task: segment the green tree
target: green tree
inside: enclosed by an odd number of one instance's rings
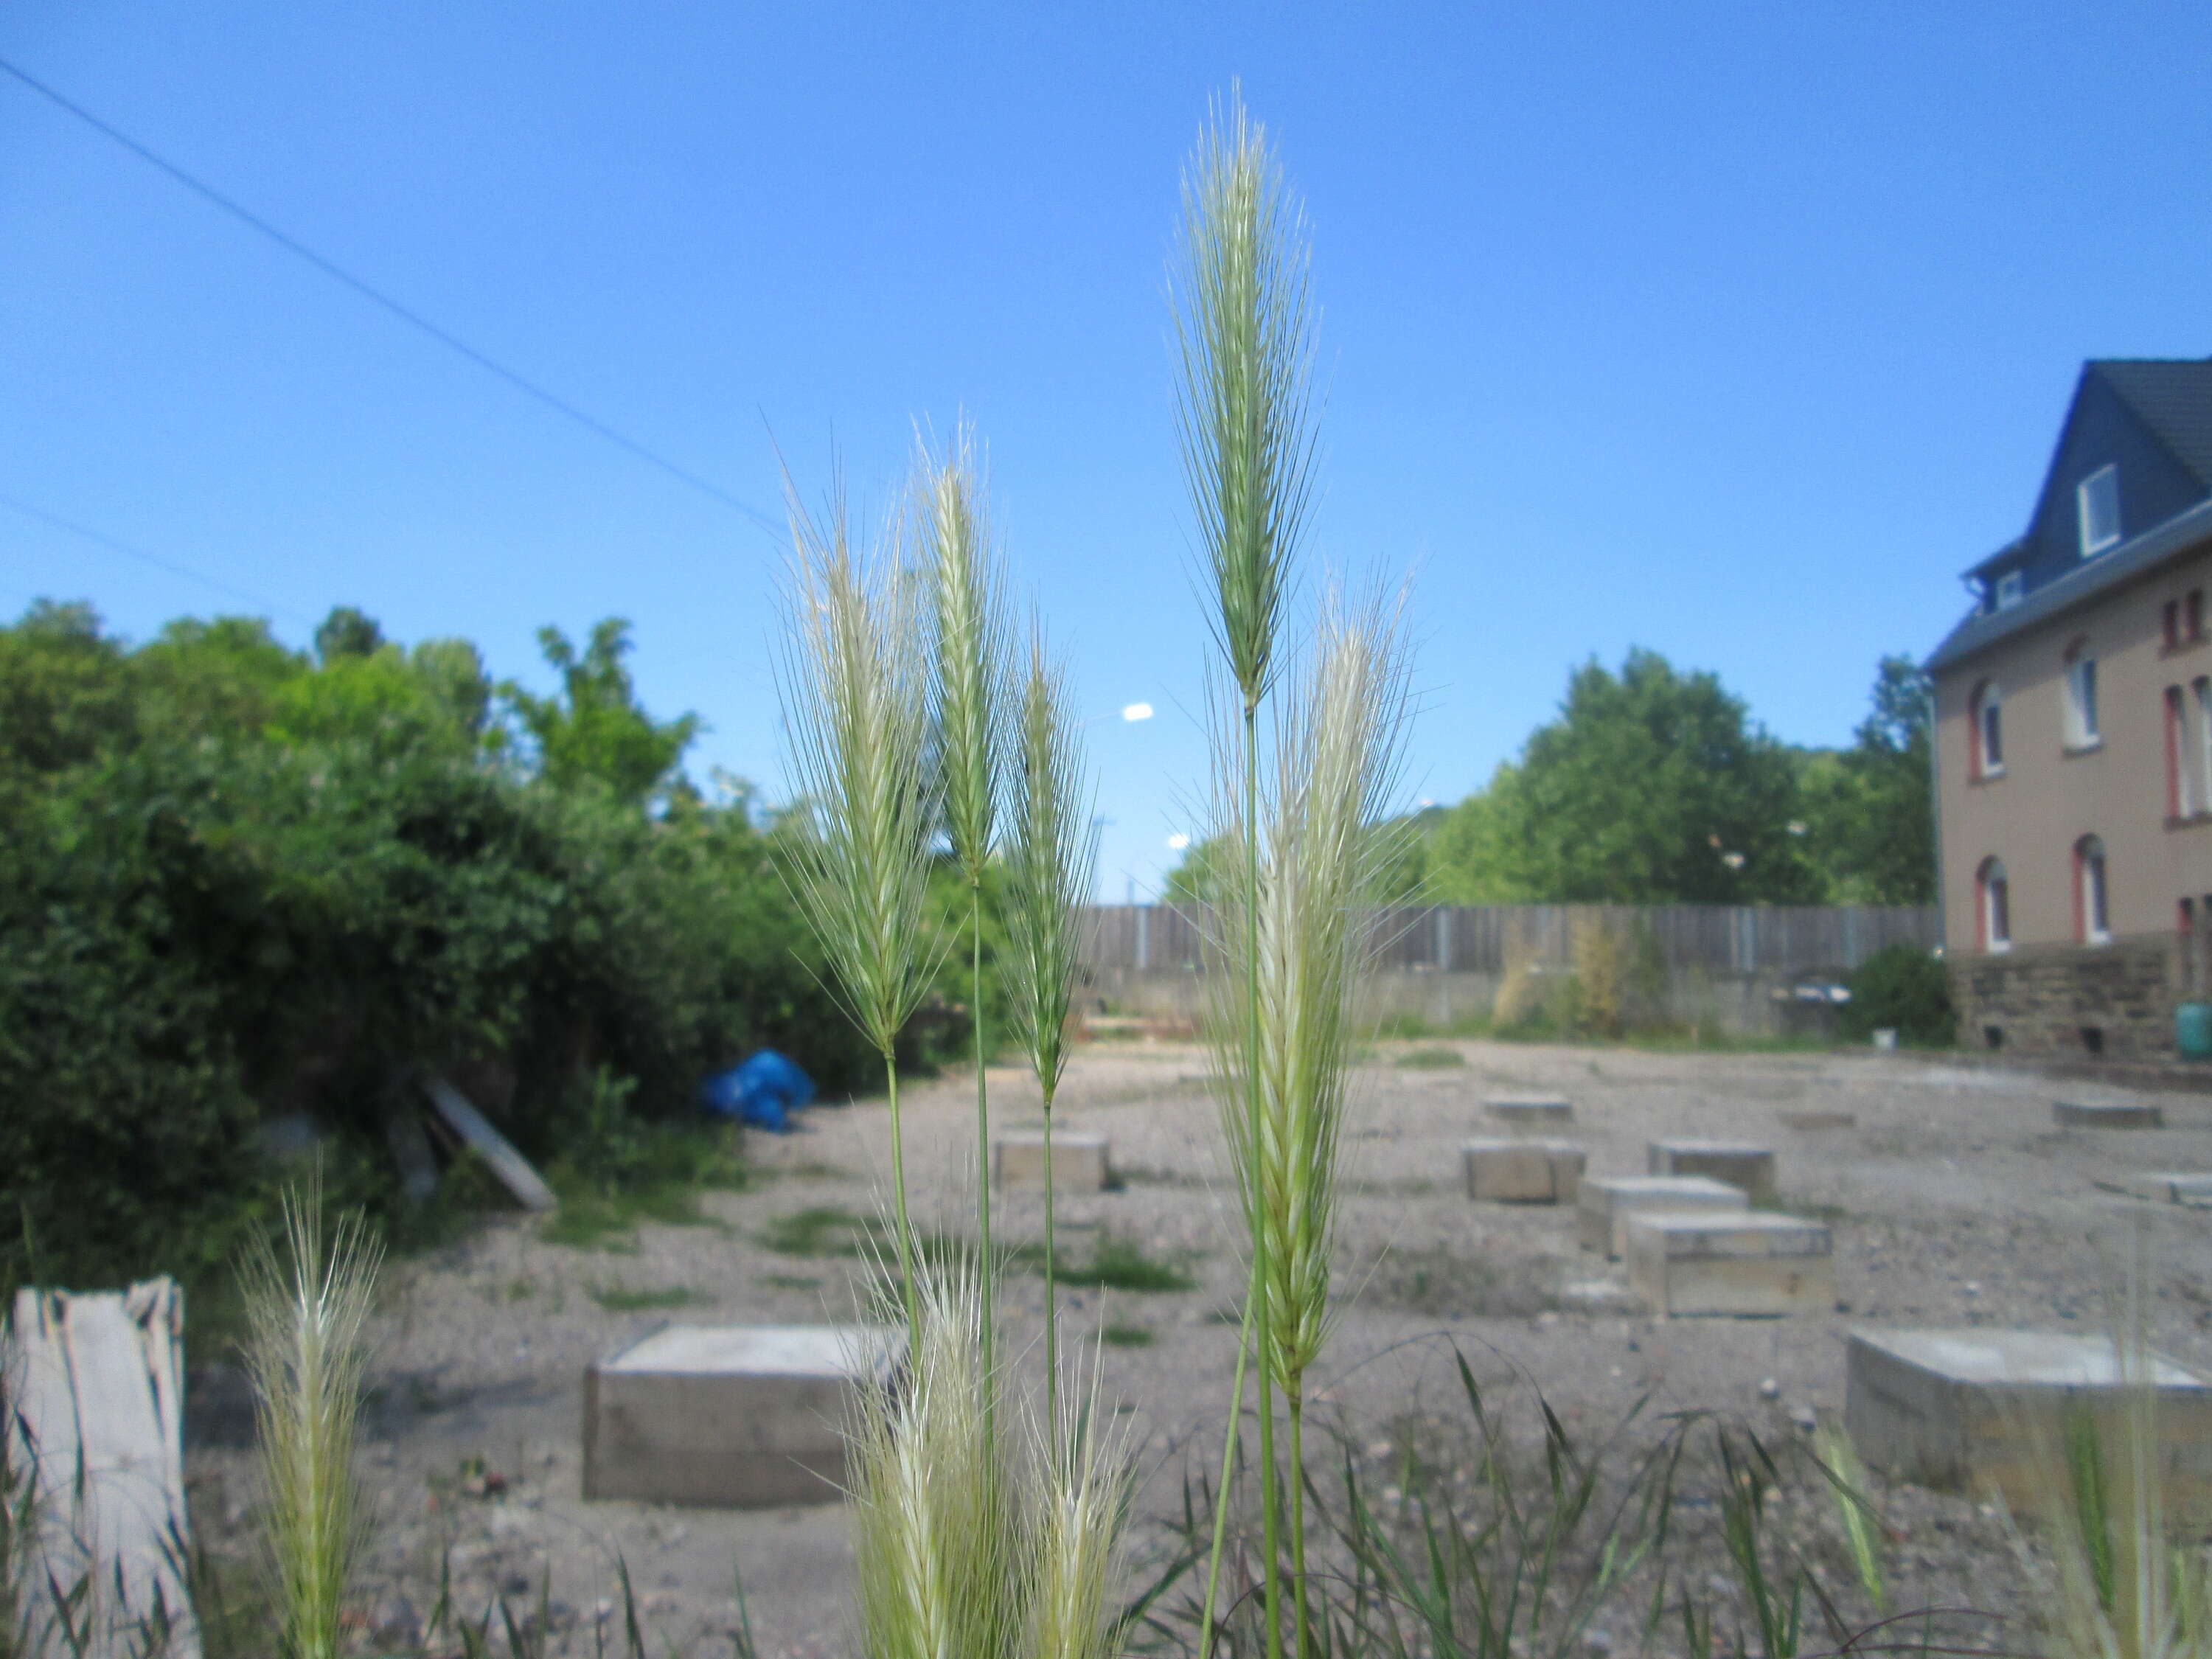
[[[1433,902],[1462,906],[1532,902],[1531,893],[1521,884],[1521,875],[1505,845],[1508,821],[1505,805],[1517,785],[1517,770],[1510,762],[1498,768],[1487,787],[1442,811],[1427,837],[1425,845]]]
[[[485,735],[495,688],[477,646],[464,638],[447,637],[419,641],[410,653],[409,665],[433,701],[444,709],[453,722],[475,743]]]
[[[1377,846],[1371,888],[1375,903],[1385,905],[1417,905],[1440,902],[1432,892],[1431,837],[1446,817],[1445,809],[1432,807],[1376,825],[1370,832]],[[1241,850],[1238,845],[1215,836],[1193,843],[1165,878],[1160,899],[1165,904],[1198,908],[1211,902],[1221,883],[1235,873]]]
[[[777,836],[754,827],[739,783],[720,806],[669,786],[651,814],[580,766],[553,775],[483,763],[482,719],[490,692],[474,647],[459,640],[332,652],[319,667],[248,619],[179,620],[137,651],[104,632],[89,606],[38,605],[0,634],[0,1277],[120,1281],[164,1270],[194,1279],[228,1255],[270,1174],[251,1131],[264,1110],[310,1111],[339,1134],[332,1178],[369,1200],[383,1192],[381,1125],[396,1066],[473,1066],[491,1091],[479,1101],[532,1155],[553,1152],[580,1081],[605,1069],[635,1092],[641,1115],[690,1114],[698,1079],[765,1043],[793,1054],[826,1091],[866,1085],[876,1063],[832,1013],[818,952],[792,905]],[[657,776],[668,763],[648,756],[635,775]]]
[[[186,741],[260,732],[274,715],[280,688],[311,669],[307,660],[274,639],[264,618],[218,617],[212,619],[181,618],[167,623],[155,639],[130,653],[133,673],[140,686],[142,732],[154,741]]]
[[[106,749],[128,743],[136,732],[136,710],[125,655],[118,642],[101,633],[99,616],[88,605],[40,600],[13,627],[0,629],[0,775],[15,785],[88,761]]]
[[[1815,752],[1804,763],[1802,781],[1808,855],[1820,869],[1832,902],[1900,905],[1933,902],[1935,885],[1929,684],[1911,658],[1900,655],[1881,658],[1870,697],[1871,708],[1848,750]]]
[[[374,654],[386,643],[379,623],[355,606],[341,605],[334,607],[314,631],[313,646],[317,659],[326,666],[342,659],[350,657],[366,658]]]
[[[558,697],[540,698],[510,681],[501,685],[500,694],[537,748],[539,776],[556,788],[571,788],[586,780],[596,780],[623,800],[641,804],[665,783],[702,726],[697,716],[690,713],[668,722],[654,722],[638,704],[625,659],[632,648],[627,620],[609,617],[595,624],[581,654],[557,627],[543,627],[537,636],[546,661],[562,676],[562,691]]]
[[[1679,672],[1658,653],[1633,649],[1617,675],[1593,660],[1573,672],[1559,717],[1532,733],[1517,763],[1501,768],[1478,805],[1455,809],[1438,836],[1449,865],[1438,872],[1437,890],[1453,897],[1553,902],[1796,903],[1815,896],[1818,884],[1790,829],[1796,807],[1796,775],[1787,749],[1748,717],[1745,704],[1709,672]]]

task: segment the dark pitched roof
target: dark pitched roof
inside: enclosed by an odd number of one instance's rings
[[[2197,485],[2196,492],[2212,495],[2212,359],[2102,359],[2086,362],[2057,449],[2062,459],[2090,382],[2100,381],[2128,409],[2139,426]],[[2211,503],[2201,500],[2095,559],[2032,587],[2023,602],[1992,614],[1978,609],[1960,623],[1927,660],[1930,672],[1953,665],[1961,658],[2111,588],[2212,534]],[[2027,532],[1963,572],[1966,580],[1989,579],[2000,568],[2017,563],[2036,533],[2033,520]]]
[[[2021,603],[1992,614],[1977,609],[1953,630],[1925,661],[1926,672],[1939,672],[1985,647],[2141,576],[2169,559],[2212,539],[2212,501],[2206,500],[2030,592]]]
[[[2185,469],[2207,489],[2212,489],[2212,360],[2093,360],[2087,367],[2103,376]]]

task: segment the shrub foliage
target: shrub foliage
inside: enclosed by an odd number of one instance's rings
[[[428,641],[404,652],[356,613],[332,613],[314,660],[286,650],[256,621],[178,622],[136,650],[104,632],[88,607],[40,605],[0,634],[0,1277],[89,1282],[161,1267],[188,1273],[222,1258],[271,1188],[256,1127],[266,1115],[307,1112],[339,1139],[336,1163],[368,1174],[352,1197],[379,1196],[382,1114],[407,1066],[451,1068],[527,1152],[550,1159],[578,1080],[605,1072],[627,1082],[641,1119],[688,1114],[699,1076],[763,1042],[787,1051],[830,1090],[866,1083],[872,1064],[833,1014],[779,869],[779,837],[735,800],[710,805],[675,769],[695,721],[654,724],[636,706],[622,673],[623,625],[602,623],[585,659],[561,655],[562,698],[501,700],[466,641]]]
[[[1903,1042],[1945,1048],[1954,1041],[1956,1018],[1942,962],[1929,951],[1913,945],[1897,943],[1873,954],[1851,975],[1848,983],[1852,996],[1839,1012],[1838,1030],[1846,1039],[1864,1041],[1877,1029],[1896,1029]]]

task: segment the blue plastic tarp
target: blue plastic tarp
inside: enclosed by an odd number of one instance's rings
[[[776,1051],[763,1048],[732,1069],[708,1077],[700,1085],[700,1102],[710,1111],[773,1133],[787,1133],[793,1127],[788,1114],[807,1105],[814,1097],[814,1085],[805,1073],[791,1060]]]

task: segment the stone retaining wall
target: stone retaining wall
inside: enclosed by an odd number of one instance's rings
[[[2099,946],[2069,945],[2020,946],[2002,954],[1978,954],[1951,958],[1948,968],[1960,1047],[2038,1055],[2133,1060],[2171,1058],[2174,1055],[2173,1012],[2179,981],[2177,950],[2172,940],[2131,939]]]

